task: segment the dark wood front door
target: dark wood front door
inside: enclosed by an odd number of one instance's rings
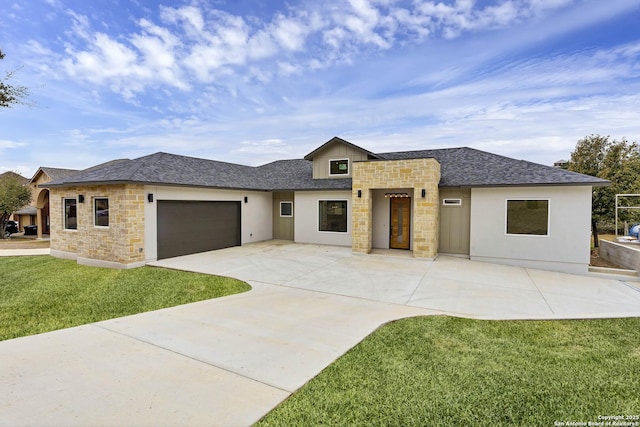
[[[390,203],[391,217],[390,222],[391,226],[390,233],[390,248],[395,249],[410,249],[410,233],[411,211],[411,198],[407,197],[401,197],[397,198],[391,198]]]

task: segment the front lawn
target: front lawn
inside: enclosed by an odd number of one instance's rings
[[[382,327],[351,350],[261,420],[257,426],[303,426],[320,425],[343,426],[465,426],[477,425],[498,426],[549,426],[599,422],[598,416],[619,416],[632,417],[622,422],[640,422],[640,398],[640,318],[627,319],[572,321],[480,321],[442,316],[404,319]]]
[[[248,291],[251,286],[235,279],[149,267],[126,270],[119,270],[82,266],[73,261],[44,256],[27,257],[0,257],[0,340],[35,334],[188,303]]]

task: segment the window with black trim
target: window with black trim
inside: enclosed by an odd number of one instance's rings
[[[94,198],[94,225],[100,227],[109,227],[109,202],[108,198]]]
[[[347,232],[347,225],[348,221],[347,216],[347,200],[321,200],[319,203],[319,231],[328,232]]]
[[[280,202],[280,217],[293,217],[293,202],[287,201],[284,201]]]
[[[549,200],[541,199],[535,199],[531,200],[507,200],[506,213],[506,233],[512,235],[525,235],[548,236],[549,228]]]
[[[63,199],[64,209],[64,228],[68,230],[77,230],[77,202],[75,198]]]
[[[349,159],[337,159],[335,160],[330,160],[330,168],[329,175],[349,175]]]

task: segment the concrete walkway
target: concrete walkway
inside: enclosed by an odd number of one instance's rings
[[[23,256],[47,255],[51,254],[50,253],[50,248],[35,248],[31,249],[0,249],[0,257]]]
[[[159,266],[227,275],[249,281],[253,288],[251,292],[38,335],[0,342],[0,426],[41,425],[120,425],[155,426],[170,425],[245,426],[253,423],[382,324],[402,317],[446,313],[483,318],[550,318],[640,316],[640,290],[633,285],[622,282],[471,262],[463,259],[441,257],[435,263],[400,257],[351,255],[350,249],[269,242],[156,262]]]

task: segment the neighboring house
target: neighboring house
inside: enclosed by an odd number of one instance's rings
[[[569,164],[569,161],[561,159],[561,160],[556,161],[553,166],[556,167],[564,169],[567,169]]]
[[[354,253],[368,254],[374,249],[406,249],[418,258],[433,259],[440,253],[452,254],[477,260],[563,271],[582,274],[587,272],[590,258],[591,187],[609,184],[606,180],[467,148],[440,149],[376,154],[336,137],[301,159],[279,161],[254,167],[162,153],[95,167],[49,183],[51,224],[51,253],[55,256],[76,259],[80,263],[124,268],[140,266],[155,260],[272,239],[283,239],[303,243],[351,246]]]
[[[30,216],[30,223],[27,225],[37,225],[37,238],[43,238],[43,236],[50,234],[50,214],[49,189],[42,186],[52,181],[57,181],[62,180],[69,176],[79,172],[78,170],[54,168],[48,167],[40,167],[29,182],[32,192],[32,201],[30,206],[24,209]]]

